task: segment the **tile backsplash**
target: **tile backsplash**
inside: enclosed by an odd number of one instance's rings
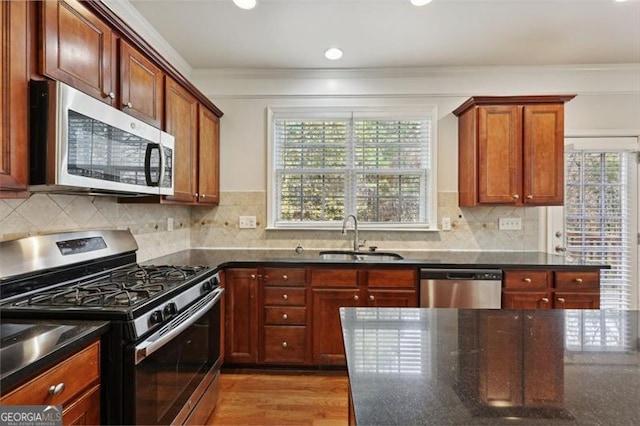
[[[130,229],[139,245],[138,260],[142,261],[185,249],[190,248],[190,207],[147,204],[121,204],[113,197],[74,195],[65,195],[33,194],[29,199],[0,199],[0,241],[41,234],[92,229]],[[174,231],[167,232],[167,217],[174,217]]]
[[[266,230],[266,193],[262,191],[250,192],[222,192],[220,205],[216,207],[201,206],[195,207],[166,205],[118,203],[117,198],[77,195],[34,194],[27,200],[0,199],[0,241],[40,234],[89,229],[130,229],[139,245],[138,260],[143,261],[188,248],[251,248],[292,249],[299,244],[308,249],[349,249],[352,235],[344,236],[338,230],[310,231],[280,231]],[[362,230],[360,236],[367,240],[367,245],[376,245],[381,250],[507,250],[511,251],[536,250],[538,243],[538,214],[536,208],[490,207],[458,208],[456,192],[440,192],[438,196],[438,224],[443,217],[451,218],[452,231],[424,232],[390,232]],[[517,231],[498,231],[498,221],[500,217],[522,218],[522,229]],[[258,226],[254,229],[239,229],[238,217],[242,215],[256,216]],[[174,220],[174,231],[167,231],[167,220],[171,216]]]

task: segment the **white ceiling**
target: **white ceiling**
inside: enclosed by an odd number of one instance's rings
[[[640,64],[640,0],[631,0],[621,3],[609,0],[434,0],[431,4],[421,7],[412,6],[408,0],[258,0],[258,7],[248,11],[239,9],[229,0],[129,0],[133,6],[186,61],[193,69],[274,69],[377,68],[513,65]],[[327,61],[323,55],[324,49],[339,45],[344,51],[344,57],[337,61]]]

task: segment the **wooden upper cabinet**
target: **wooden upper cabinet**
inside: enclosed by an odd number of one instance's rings
[[[158,128],[162,127],[162,118],[164,95],[164,74],[156,65],[122,39],[119,40],[120,54],[120,93],[121,109],[127,113]]]
[[[28,198],[28,187],[28,88],[29,68],[30,62],[28,45],[29,17],[29,1],[3,1],[0,5],[0,20],[2,24],[0,31],[0,54],[2,58],[2,65],[0,69],[0,127],[0,198]]]
[[[209,110],[200,105],[199,109],[198,178],[198,195],[197,199],[198,203],[217,204],[219,201],[220,195],[219,174],[220,170],[219,163],[219,118]]]
[[[174,195],[163,197],[166,201],[193,203],[197,200],[196,189],[197,169],[198,103],[195,97],[171,78],[167,77],[165,81],[165,131],[174,136],[175,140],[174,181]]]
[[[471,98],[453,112],[459,119],[459,206],[494,205],[562,205],[564,192],[564,104],[576,95],[549,95],[551,96],[475,97]]]
[[[109,26],[78,1],[73,0],[42,1],[42,55],[41,62],[43,74],[51,78],[68,84],[86,93],[111,105],[115,105],[115,80],[114,76],[116,59],[115,54],[115,34]]]

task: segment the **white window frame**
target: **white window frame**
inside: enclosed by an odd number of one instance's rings
[[[437,107],[433,105],[421,105],[395,106],[390,106],[294,106],[271,106],[267,108],[267,230],[285,230],[289,229],[308,230],[332,230],[341,228],[343,222],[337,221],[315,222],[310,223],[276,222],[276,201],[277,191],[274,125],[275,119],[286,118],[299,119],[303,118],[316,119],[324,117],[337,118],[341,116],[345,118],[351,118],[353,114],[364,114],[368,118],[375,118],[386,119],[401,118],[405,119],[431,117],[430,136],[430,188],[426,189],[427,193],[425,210],[428,223],[409,223],[405,224],[371,223],[359,222],[359,228],[364,229],[384,231],[437,231],[437,137]]]

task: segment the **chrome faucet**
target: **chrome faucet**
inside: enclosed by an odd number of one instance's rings
[[[359,251],[359,249],[365,245],[365,241],[360,241],[358,237],[358,223],[357,218],[354,214],[350,214],[344,218],[342,228],[342,232],[341,230],[342,235],[346,235],[347,231],[346,230],[346,226],[350,218],[352,218],[354,223],[354,230],[353,251]]]

